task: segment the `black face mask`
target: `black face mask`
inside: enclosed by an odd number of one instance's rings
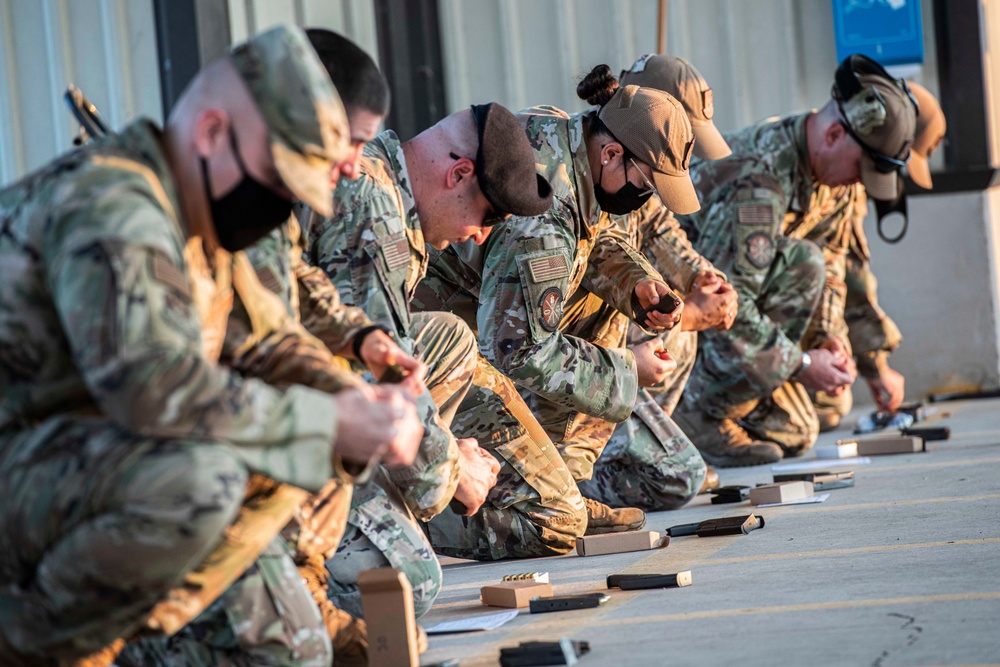
[[[600,185],[603,175],[603,162],[601,168],[600,175],[594,185],[596,199],[601,209],[612,215],[623,215],[638,209],[651,197],[652,192],[643,192],[639,187],[627,180],[627,167],[622,160],[626,176],[626,184],[614,194],[609,193]]]
[[[208,165],[204,158],[200,158],[203,181],[215,229],[221,245],[226,251],[233,252],[246,248],[286,221],[291,213],[293,202],[281,196],[252,177],[246,169],[240,154],[235,134],[230,127],[231,148],[244,178],[228,192],[217,199],[212,197]]]

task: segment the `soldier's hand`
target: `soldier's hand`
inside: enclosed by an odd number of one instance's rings
[[[806,389],[813,391],[823,391],[833,396],[840,396],[851,384],[854,380],[844,367],[844,363],[842,358],[828,349],[822,348],[816,348],[809,351],[811,365],[796,378]]]
[[[634,289],[634,293],[643,309],[649,309],[658,304],[662,297],[673,293],[669,287],[661,281],[650,279],[639,282]],[[652,329],[669,329],[675,326],[680,320],[684,305],[682,301],[679,306],[672,311],[667,313],[651,310],[647,313],[646,326]]]
[[[663,341],[658,337],[634,346],[630,348],[635,356],[636,361],[639,387],[645,387],[654,386],[663,382],[677,367],[677,363],[663,345]]]
[[[344,460],[364,466],[373,458],[381,458],[382,463],[388,466],[405,466],[413,463],[423,432],[423,427],[417,418],[415,404],[404,392],[395,387],[383,386],[365,386],[345,390],[333,396],[337,409],[337,432],[333,450]]]
[[[473,438],[466,438],[457,440],[461,461],[461,471],[459,481],[455,491],[454,498],[462,503],[466,509],[465,516],[473,516],[485,501],[490,490],[496,485],[500,464],[495,457],[485,450],[479,447],[477,441]]]
[[[692,282],[692,288],[684,298],[684,308],[682,314],[681,325],[683,331],[700,331],[712,328],[726,331],[732,326],[738,309],[738,296],[734,288],[713,272],[702,272]]]
[[[839,367],[850,375],[852,384],[857,376],[857,370],[855,361],[847,344],[838,338],[830,338],[823,342],[819,347],[830,351],[836,356]]]
[[[898,409],[903,400],[905,393],[905,379],[902,374],[886,366],[878,377],[867,381],[872,394],[880,411],[894,411]]]
[[[394,365],[400,368],[406,376],[397,386],[405,390],[414,398],[426,391],[425,379],[427,371],[427,367],[424,363],[405,353],[390,336],[380,330],[375,330],[366,335],[361,345],[360,352],[361,359],[376,378],[382,378],[388,368]]]

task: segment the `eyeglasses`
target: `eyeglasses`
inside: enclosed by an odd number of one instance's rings
[[[646,176],[639,167],[634,158],[630,157],[629,160],[640,175],[643,181],[648,188],[648,190],[641,193],[641,196],[651,195],[656,192],[656,187]]]
[[[481,226],[486,227],[491,227],[506,221],[510,217],[510,213],[500,213],[490,209],[484,216],[481,222]],[[453,152],[449,152],[449,156],[454,160],[464,159],[462,157]],[[465,158],[471,160],[471,158]]]

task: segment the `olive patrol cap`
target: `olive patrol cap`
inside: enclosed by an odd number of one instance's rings
[[[701,208],[689,174],[689,164],[695,140],[691,125],[681,103],[668,93],[651,88],[643,88],[636,85],[620,86],[609,101],[598,110],[597,115],[618,141],[639,160],[651,167],[658,194],[666,208],[677,214],[690,214]]]
[[[334,165],[346,157],[350,148],[350,135],[346,112],[326,71],[302,30],[291,26],[278,26],[234,47],[229,56],[247,87],[266,123],[275,166],[284,183],[293,194],[323,216],[332,216],[331,172]]]
[[[931,189],[933,184],[928,164],[928,159],[945,135],[947,127],[945,117],[938,101],[934,95],[924,87],[914,82],[908,82],[909,88],[919,104],[919,109],[916,121],[916,131],[909,161],[907,163],[907,171],[914,182],[919,186],[926,189]]]
[[[838,106],[845,127],[850,135],[863,149],[861,164],[861,180],[868,194],[876,199],[893,200],[897,194],[897,173],[904,165],[909,157],[916,126],[916,101],[905,82],[894,78],[874,60],[859,54],[854,54],[845,59],[837,69],[832,95]]]
[[[681,103],[687,114],[695,136],[694,154],[700,158],[711,160],[727,157],[732,151],[713,121],[714,105],[712,89],[696,68],[683,58],[661,54],[646,54],[635,61],[629,70],[621,72],[620,85],[637,85],[642,87],[653,88],[669,93]]]

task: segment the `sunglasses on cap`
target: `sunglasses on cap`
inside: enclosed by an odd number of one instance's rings
[[[491,210],[486,213],[481,222],[481,226],[486,227],[490,227],[505,222],[511,215],[507,213],[501,213],[494,211],[491,206]],[[461,160],[463,157],[453,152],[449,152],[449,156],[454,160]],[[465,158],[475,162],[471,158]]]

